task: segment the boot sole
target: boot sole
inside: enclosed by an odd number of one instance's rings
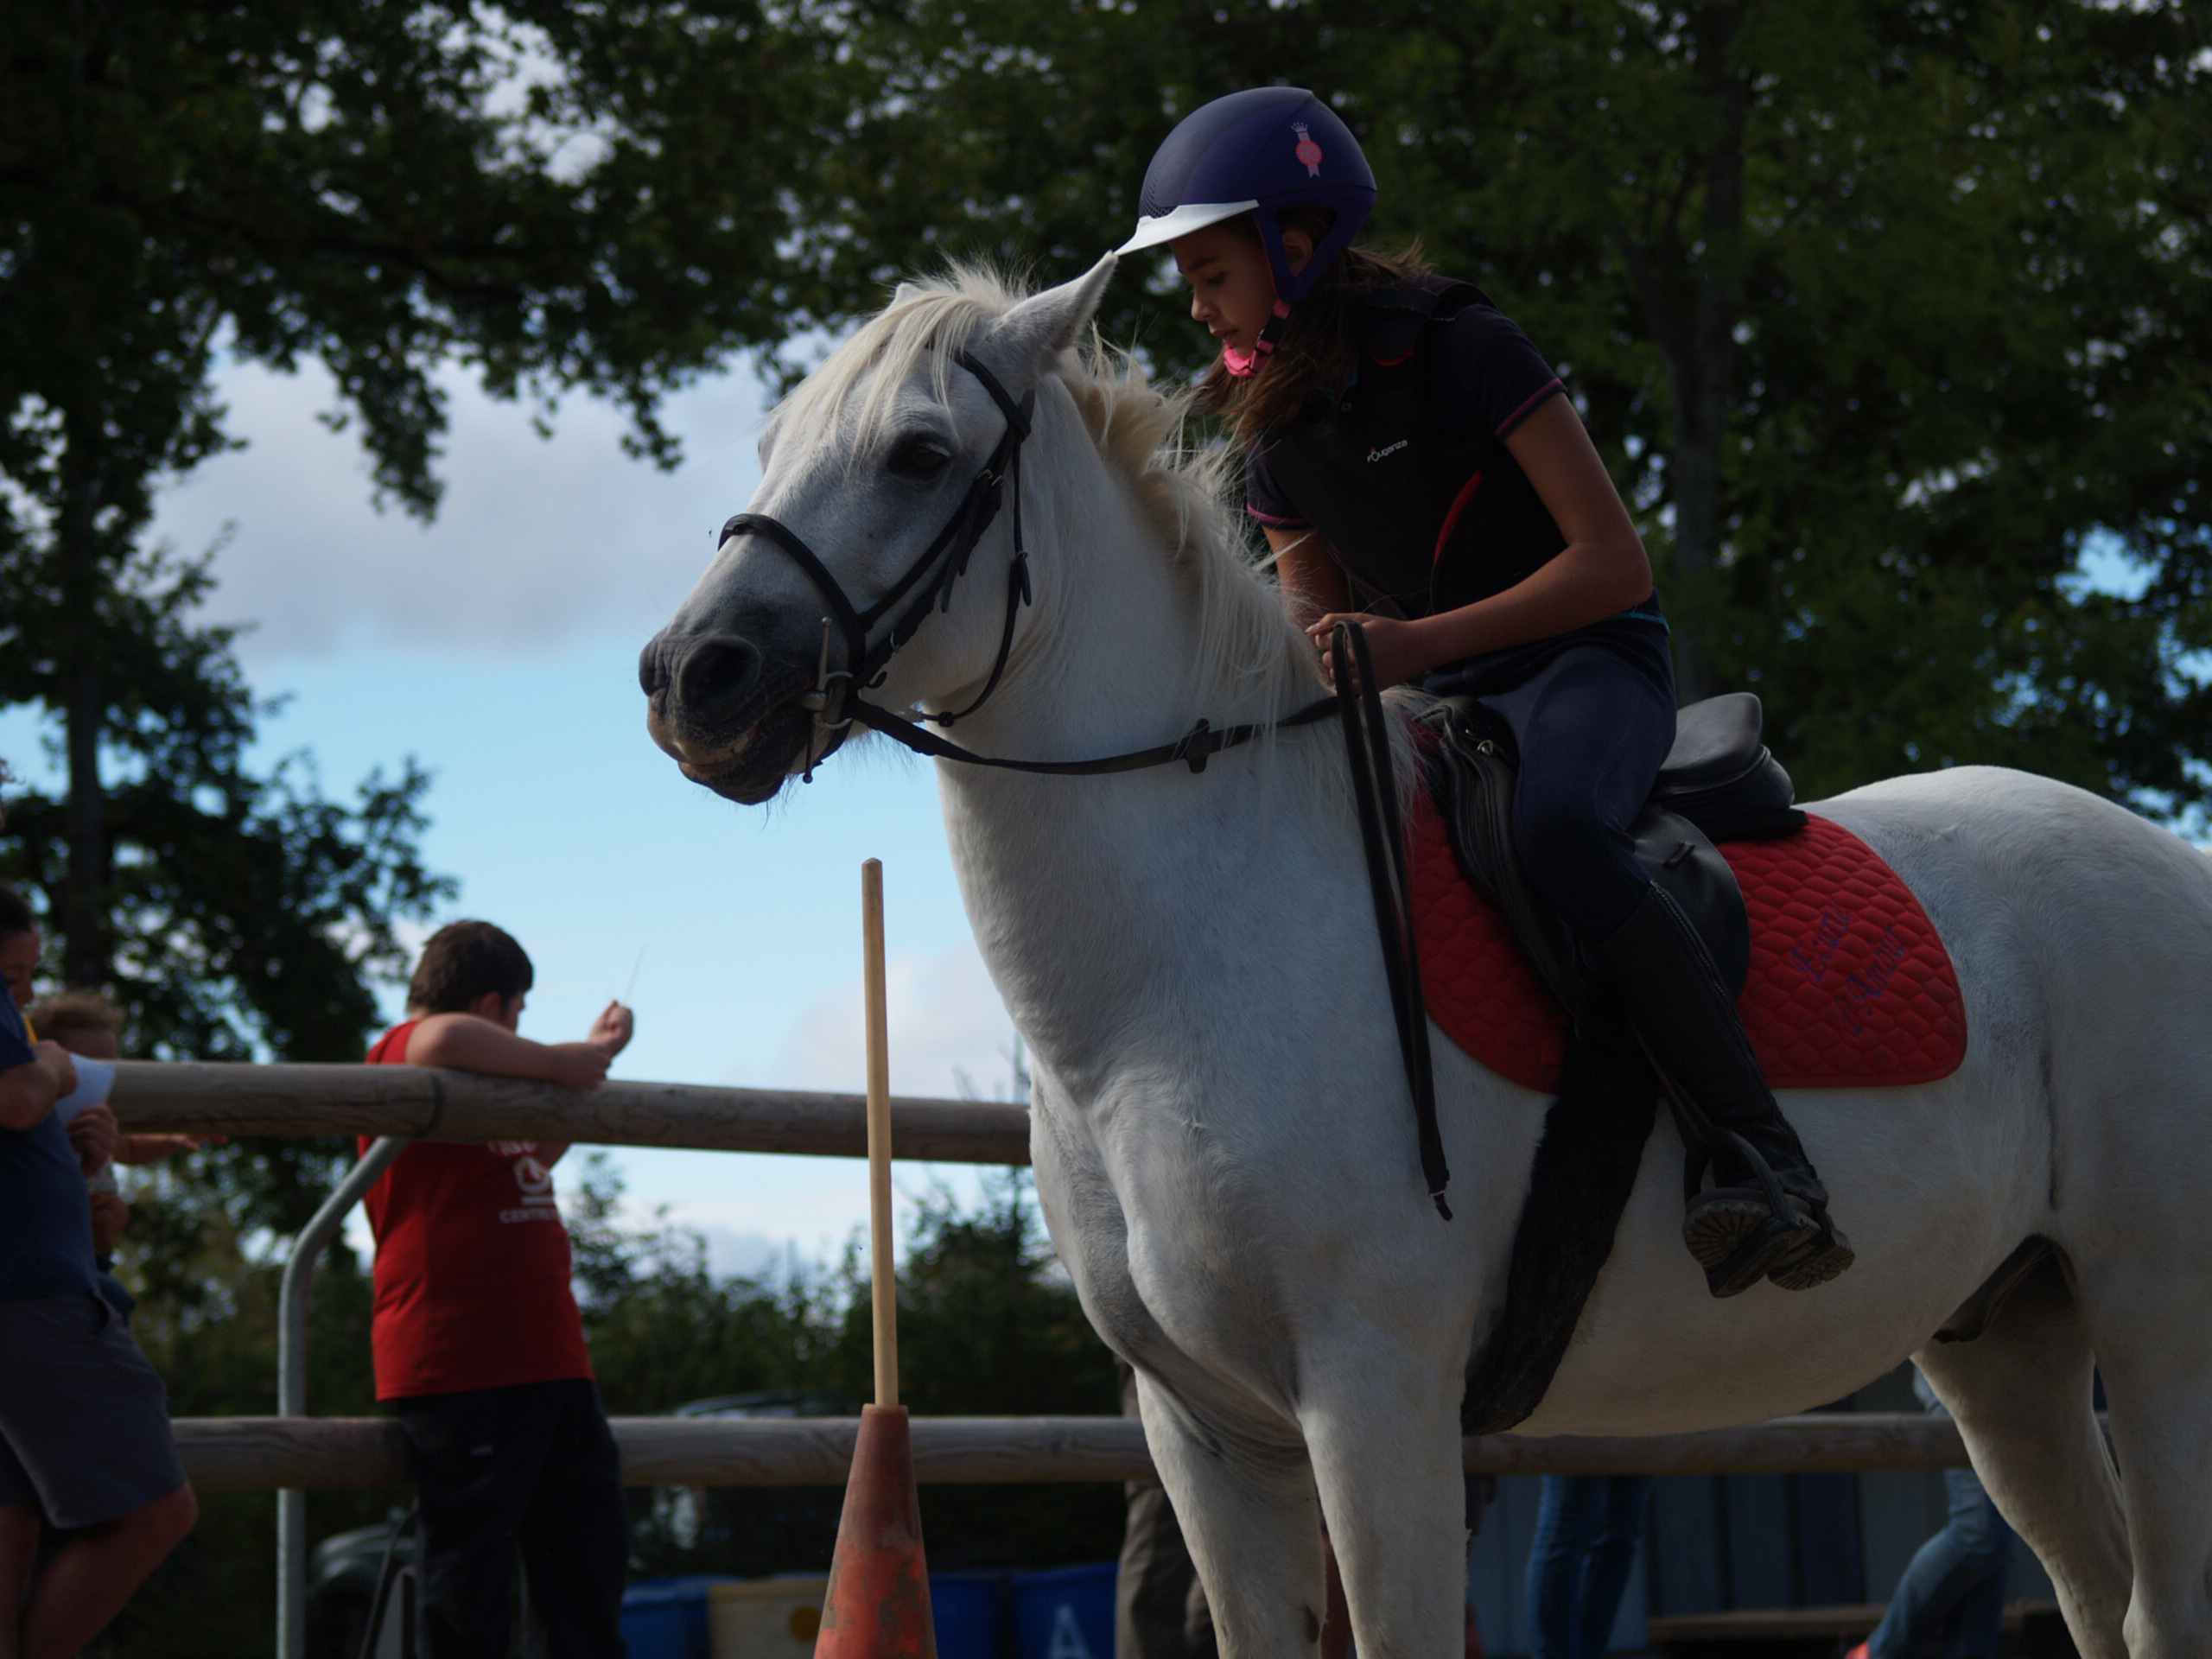
[[[1709,1292],[1719,1300],[1741,1294],[1780,1267],[1796,1267],[1791,1258],[1819,1236],[1818,1228],[1802,1216],[1795,1227],[1777,1219],[1760,1195],[1712,1192],[1702,1196],[1685,1218],[1683,1236],[1689,1252],[1707,1274]]]
[[[1840,1275],[1855,1262],[1855,1253],[1840,1230],[1832,1230],[1818,1232],[1810,1248],[1770,1268],[1767,1276],[1780,1288],[1789,1292],[1813,1289]]]

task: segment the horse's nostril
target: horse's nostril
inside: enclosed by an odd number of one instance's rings
[[[760,676],[760,655],[752,645],[741,639],[711,639],[698,642],[683,653],[675,668],[674,681],[678,702],[691,719],[707,726],[720,725],[734,716],[752,692]]]
[[[642,691],[649,698],[658,698],[668,683],[668,673],[665,666],[663,636],[657,633],[641,652],[638,665],[638,677]]]

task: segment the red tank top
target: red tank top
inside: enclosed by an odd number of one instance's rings
[[[536,1142],[422,1143],[408,1147],[364,1201],[377,1241],[373,1280],[372,1352],[379,1401],[592,1376],[572,1283],[570,1247],[556,1204],[551,1173],[533,1156]],[[367,1055],[368,1064],[404,1064],[415,1020],[386,1032]]]

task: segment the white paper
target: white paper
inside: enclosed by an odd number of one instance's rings
[[[105,1103],[117,1072],[114,1065],[90,1058],[71,1056],[78,1077],[77,1088],[54,1103],[54,1116],[65,1126],[82,1108]]]

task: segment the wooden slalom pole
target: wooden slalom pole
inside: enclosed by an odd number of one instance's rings
[[[876,1402],[862,1409],[816,1650],[816,1659],[937,1659],[908,1414],[899,1402],[896,1306],[890,1166],[892,1153],[882,867],[872,858],[862,865],[862,893],[868,1134],[870,1180],[871,1281]]]
[[[870,1192],[871,1274],[875,1404],[885,1408],[899,1404],[891,1178],[892,1139],[887,1043],[887,999],[882,867],[880,860],[868,859],[862,864],[862,911],[865,993],[867,1121]]]

